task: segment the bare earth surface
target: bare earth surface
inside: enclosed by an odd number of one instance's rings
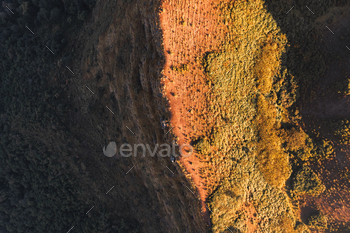
[[[211,117],[207,111],[207,106],[206,94],[210,91],[210,87],[206,84],[202,66],[199,60],[204,52],[217,49],[219,40],[222,36],[223,31],[216,27],[219,13],[213,10],[216,1],[195,2],[197,1],[162,1],[162,12],[160,15],[160,22],[162,29],[166,63],[164,69],[164,77],[162,81],[166,98],[168,99],[171,110],[171,124],[175,127],[171,130],[178,138],[177,142],[179,145],[188,144],[192,144],[192,140],[204,134],[209,123],[208,121]],[[200,175],[200,171],[202,166],[195,152],[190,157],[182,157],[180,161],[190,175],[190,179],[194,182],[201,200],[203,215],[209,225],[210,224],[209,211],[205,203],[208,196],[206,180],[203,180]],[[181,72],[177,72],[176,68],[180,68],[184,63],[188,67]]]

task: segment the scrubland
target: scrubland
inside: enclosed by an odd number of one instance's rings
[[[296,71],[295,50],[309,55],[315,47],[302,51],[292,35],[303,29],[307,34],[301,40],[312,42],[310,36],[317,37],[316,30],[304,28],[282,18],[282,9],[289,10],[274,1],[208,1],[204,3],[164,1],[160,19],[163,30],[164,50],[169,51],[166,56],[164,87],[163,92],[167,97],[171,110],[171,122],[174,127],[174,136],[182,143],[192,143],[197,151],[191,158],[183,158],[180,162],[197,189],[202,202],[204,216],[209,213],[213,232],[300,232],[312,230],[331,230],[332,227],[327,228],[327,216],[323,214],[319,205],[311,204],[305,209],[304,198],[312,196],[316,200],[326,189],[321,173],[315,164],[324,164],[334,159],[334,149],[339,141],[347,145],[347,120],[342,120],[330,124],[326,121],[323,128],[330,134],[343,139],[335,141],[319,132],[315,126],[306,126],[309,122],[300,111],[311,98],[316,98],[318,92],[306,92],[307,87],[314,91],[313,83],[322,80],[323,70],[318,71],[321,77],[313,76],[307,72],[301,73]],[[322,64],[321,58],[317,56],[314,60],[302,61],[314,66]],[[347,92],[347,85],[338,84],[343,88],[342,94]],[[287,26],[280,23],[286,21],[291,32],[285,32]],[[332,7],[324,3],[325,8]],[[313,52],[326,53],[322,50]],[[293,16],[300,14],[298,10]],[[319,16],[326,12],[318,12]],[[308,78],[301,77],[309,74]],[[330,129],[330,125],[336,130]]]
[[[0,14],[1,84],[0,113],[1,142],[0,151],[0,232],[37,232],[68,231],[72,226],[78,232],[174,232],[350,232],[349,163],[349,87],[350,71],[349,46],[350,8],[348,0],[328,1],[309,0],[301,2],[269,0],[147,1],[80,1],[76,4],[67,0],[46,2],[32,1],[4,1]],[[191,157],[182,157],[175,163],[159,156],[122,158],[119,154],[112,158],[105,157],[101,149],[113,140],[117,145],[145,143],[153,145],[165,143],[191,144],[195,150]]]

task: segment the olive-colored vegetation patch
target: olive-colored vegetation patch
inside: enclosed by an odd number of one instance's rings
[[[329,126],[333,132],[334,136],[338,139],[338,142],[344,145],[349,144],[350,142],[350,123],[348,118],[343,118],[343,119],[331,121],[332,122],[324,122],[324,124]]]
[[[202,160],[208,163],[202,173],[203,178],[210,174],[210,179],[215,180],[213,187],[208,187],[209,193],[209,203],[214,232],[221,232],[228,228],[243,232],[254,231],[259,228],[269,232],[308,232],[307,226],[301,223],[297,216],[298,206],[293,206],[290,199],[282,188],[292,173],[292,167],[329,158],[333,152],[332,144],[324,139],[312,140],[297,123],[300,119],[298,110],[292,107],[298,97],[298,86],[296,80],[289,70],[282,63],[282,56],[288,46],[287,38],[280,30],[270,14],[266,12],[263,1],[248,2],[244,1],[236,1],[233,3],[221,4],[223,22],[227,27],[228,31],[221,50],[204,54],[202,61],[203,68],[207,75],[207,84],[214,89],[208,96],[211,112],[215,118],[216,123],[211,130],[209,134],[202,138],[196,139],[194,145]],[[305,173],[311,177],[316,184],[305,184],[304,192],[318,193],[325,188],[312,174]],[[247,209],[250,202],[256,211],[256,218],[248,223]]]
[[[265,179],[272,185],[278,187],[282,187],[292,172],[289,163],[289,155],[283,151],[282,144],[283,140],[279,136],[280,124],[278,118],[279,113],[277,108],[277,95],[273,87],[273,83],[274,79],[279,82],[283,81],[283,77],[280,75],[281,63],[281,54],[285,51],[286,39],[285,35],[281,35],[277,29],[274,29],[268,36],[261,50],[256,58],[257,61],[254,68],[255,77],[257,78],[257,83],[259,94],[257,98],[257,106],[258,114],[256,120],[256,124],[259,131],[258,154],[258,159],[257,164]],[[280,108],[283,114],[283,108],[281,105]],[[271,91],[271,95],[265,96],[270,93]]]
[[[318,177],[315,172],[313,172],[311,168],[304,166],[297,172],[293,178],[293,182],[292,186],[293,188],[293,192],[300,195],[306,194],[315,196],[320,194],[325,190],[325,186],[323,185],[321,180]]]
[[[189,70],[189,68],[187,64],[182,64],[178,66],[172,66],[172,70],[182,73]]]
[[[271,91],[273,83],[273,77],[279,73],[281,63],[280,59],[281,55],[285,50],[284,48],[286,44],[286,36],[282,34],[282,35],[278,34],[278,30],[272,34],[268,35],[259,54],[256,58],[256,63],[254,69],[255,74],[257,78],[257,81],[259,92],[265,95]]]
[[[221,50],[203,55],[203,67],[208,76],[207,84],[213,85],[213,91],[208,95],[211,111],[216,118],[216,122],[210,134],[207,141],[199,140],[195,146],[209,162],[208,171],[204,171],[203,175],[210,174],[217,179],[218,187],[209,197],[209,203],[214,232],[221,232],[228,228],[245,232],[257,229],[273,232],[293,232],[296,226],[296,222],[291,205],[286,194],[280,189],[291,174],[291,167],[289,161],[289,156],[284,149],[283,145],[285,141],[280,135],[281,121],[288,117],[282,101],[278,104],[279,90],[286,89],[284,78],[290,77],[287,71],[280,73],[281,67],[280,60],[286,44],[286,38],[280,31],[270,15],[264,10],[262,1],[249,2],[241,1],[221,5],[223,20],[229,31]],[[252,209],[256,209],[255,217],[248,216]],[[254,219],[253,224],[245,220],[249,218]]]
[[[277,133],[276,116],[276,109],[273,105],[269,104],[263,96],[259,96],[257,101],[258,105],[258,111],[257,124],[259,131],[258,154],[258,159],[257,164],[259,168],[267,182],[277,187],[282,187],[290,175],[291,173],[291,168],[289,162],[289,157],[287,153],[282,149],[282,141],[280,137],[279,138]]]
[[[210,205],[212,208],[213,213],[211,218],[212,222],[216,224],[213,228],[214,232],[221,231],[230,226],[240,229],[244,228],[244,219],[242,215],[244,215],[242,211],[240,211],[242,206],[246,199],[245,187],[247,183],[247,179],[239,182],[232,183],[228,181],[223,182],[223,184],[220,188],[211,199]]]
[[[284,139],[284,144],[285,148],[287,148],[291,151],[297,152],[298,151],[304,148],[303,145],[305,145],[307,138],[308,140],[308,135],[303,131],[299,128],[294,127],[287,130],[283,129],[280,131],[281,135]]]
[[[310,231],[306,224],[305,224],[301,222],[297,222],[296,226],[295,227],[295,232],[300,233],[310,233]]]
[[[287,12],[291,8],[277,1],[247,1],[240,0],[232,2],[220,2],[216,8],[221,9],[221,21],[214,28],[221,28],[225,25],[225,36],[219,49],[205,49],[201,55],[196,56],[196,64],[201,62],[201,69],[205,72],[208,94],[205,109],[208,113],[203,120],[210,122],[200,129],[192,127],[193,132],[202,132],[190,137],[201,163],[200,176],[206,182],[205,187],[209,195],[208,204],[211,211],[212,228],[213,232],[308,232],[307,226],[300,222],[297,204],[293,206],[297,201],[290,199],[283,186],[288,185],[287,189],[292,189],[289,179],[293,168],[330,157],[333,151],[332,144],[322,138],[312,139],[303,130],[299,111],[295,104],[298,99],[300,88],[308,89],[322,72],[325,65],[313,51],[317,51],[315,45],[306,39],[309,35],[301,36],[307,28],[305,22],[302,27],[297,25],[305,19],[295,22],[285,16],[283,11]],[[192,65],[185,60],[176,62],[172,70],[184,76],[192,72]],[[276,22],[277,20],[283,28],[282,19],[291,26],[290,30],[281,31]],[[279,13],[274,19],[266,9],[267,4],[275,11]],[[286,35],[291,32],[301,38],[296,45],[290,34]],[[206,29],[208,38],[217,32],[213,28],[213,33]],[[295,8],[288,15],[301,13]],[[181,64],[188,64],[190,68],[187,72]],[[303,51],[309,51],[304,56]],[[186,25],[183,19],[181,24]]]
[[[283,145],[284,149],[289,155],[295,164],[302,164],[310,162],[318,162],[327,159],[331,158],[334,153],[332,142],[328,140],[322,139],[312,140],[300,127],[293,127],[289,129],[281,129],[279,132],[280,136],[283,140]]]
[[[194,147],[199,153],[204,154],[208,154],[210,151],[210,144],[208,140],[206,139],[201,139],[197,140],[194,144]]]
[[[206,137],[210,145],[211,154],[202,153],[201,161],[209,161],[207,168],[203,170],[203,177],[210,174],[211,184],[213,184],[209,189],[209,193],[216,189],[222,179],[231,173],[234,166],[234,161],[243,157],[247,149],[253,146],[247,143],[256,140],[255,128],[251,124],[256,113],[254,100],[255,98],[255,83],[253,77],[248,78],[244,78],[244,74],[248,74],[248,65],[243,69],[232,61],[238,61],[244,59],[244,47],[240,46],[236,48],[243,51],[240,53],[235,53],[233,48],[228,48],[223,53],[217,52],[211,53],[205,56],[204,61],[208,76],[208,84],[213,86],[212,91],[208,93],[209,109],[215,120],[215,124]],[[226,67],[222,65],[227,61],[231,61],[230,66]],[[197,147],[204,147],[200,142]]]
[[[214,232],[226,231],[227,227],[243,232],[254,231],[252,227],[240,218],[248,218],[245,211],[247,203],[253,202],[258,217],[254,224],[261,228],[263,232],[309,232],[308,227],[299,220],[299,205],[297,198],[304,194],[317,196],[326,189],[318,177],[307,165],[318,164],[334,155],[333,144],[328,137],[321,137],[317,129],[310,129],[305,133],[306,128],[298,108],[300,102],[314,100],[320,87],[317,83],[325,69],[323,54],[316,53],[317,45],[311,38],[317,38],[312,29],[307,29],[306,22],[301,25],[278,15],[284,7],[279,3],[268,0],[269,10],[275,13],[275,19],[280,23],[288,37],[283,34],[272,17],[265,9],[265,1],[236,1],[232,3],[223,3],[219,6],[222,10],[223,23],[227,26],[228,32],[221,49],[204,55],[203,68],[208,76],[207,84],[214,89],[209,96],[211,103],[210,110],[216,118],[216,122],[206,143],[200,142],[197,146],[199,153],[203,153],[212,168],[210,173],[217,178],[217,188],[210,194],[209,203]],[[344,144],[349,143],[349,123],[346,118],[332,123],[334,134]],[[342,80],[335,89],[343,95],[348,93],[348,81]],[[237,182],[242,186],[244,195],[236,195]],[[301,10],[290,12],[298,19]],[[282,188],[285,184],[290,192],[286,193]],[[292,168],[301,168],[293,173]],[[234,198],[230,199],[228,193],[233,194]],[[274,220],[265,222],[265,218]],[[309,137],[310,132],[316,137]],[[312,19],[307,19],[309,24]]]

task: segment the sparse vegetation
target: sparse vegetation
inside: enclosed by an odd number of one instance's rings
[[[313,214],[308,218],[308,222],[307,225],[311,227],[312,228],[320,229],[321,230],[327,228],[327,219],[319,210],[318,212]]]
[[[299,111],[300,101],[312,101],[316,96],[317,82],[325,70],[323,54],[315,53],[317,45],[306,43],[315,32],[311,30],[306,35],[300,35],[302,26],[289,22],[291,15],[280,17],[280,12],[288,12],[285,5],[277,1],[255,1],[209,2],[206,6],[216,12],[211,19],[213,27],[203,26],[205,33],[195,35],[197,39],[196,48],[201,48],[202,54],[192,53],[187,56],[182,56],[184,49],[179,41],[188,41],[186,26],[165,32],[166,48],[178,52],[176,56],[170,58],[169,64],[189,64],[186,76],[169,72],[171,79],[185,84],[187,91],[181,95],[183,101],[171,102],[174,126],[181,120],[182,129],[174,132],[182,138],[182,143],[193,142],[197,152],[196,156],[191,161],[198,161],[197,166],[200,173],[200,179],[196,178],[197,170],[189,170],[200,192],[203,184],[210,208],[214,232],[222,232],[229,228],[244,232],[260,227],[268,232],[308,232],[307,226],[301,223],[297,213],[298,209],[297,200],[290,200],[283,188],[291,189],[289,181],[291,174],[294,187],[299,196],[310,194],[318,195],[326,188],[311,169],[297,174],[294,169],[329,160],[334,154],[332,141],[317,134],[311,134],[303,124],[302,116]],[[256,219],[248,222],[238,220],[251,218],[246,215],[247,205],[252,201],[257,213]],[[180,19],[170,13],[166,16],[181,22],[197,23],[190,17]],[[199,104],[192,107],[191,114],[187,114],[188,105],[194,98]],[[178,87],[172,82],[167,89],[178,91]],[[197,95],[197,91],[206,93],[209,89],[204,102],[203,95]],[[204,77],[197,73],[198,68],[205,73]],[[267,222],[260,220],[266,218],[276,220]],[[202,19],[206,11],[198,13]],[[312,19],[302,23],[307,26]],[[188,85],[189,80],[196,85]],[[283,210],[288,210],[286,214],[281,214]],[[306,177],[313,179],[305,182]],[[307,52],[302,59],[303,51]],[[296,34],[299,38],[295,42]],[[217,18],[217,9],[220,13]],[[190,42],[189,49],[193,48]]]
[[[0,216],[0,232],[52,232],[68,230],[74,223],[76,231],[116,232],[199,231],[207,230],[199,216],[196,199],[184,186],[192,188],[199,197],[203,215],[214,232],[308,232],[312,230],[338,229],[334,222],[347,229],[346,217],[327,218],[326,211],[311,215],[304,225],[299,218],[299,201],[309,198],[303,205],[319,205],[327,211],[335,198],[330,194],[339,187],[348,192],[348,171],[346,146],[350,143],[348,111],[343,111],[334,117],[326,106],[328,96],[343,100],[337,110],[344,108],[349,93],[349,77],[345,68],[339,71],[342,77],[328,83],[322,81],[330,67],[340,61],[336,55],[329,56],[319,44],[318,24],[331,7],[338,15],[345,14],[340,7],[345,4],[346,0],[328,2],[309,0],[307,4],[315,13],[305,8],[305,3],[296,2],[289,14],[284,14],[292,7],[284,2],[275,0],[238,1],[221,1],[211,0],[199,2],[165,0],[159,2],[160,8],[153,2],[147,3],[135,1],[99,1],[99,9],[94,18],[90,17],[96,0],[63,1],[21,0],[5,0],[0,11],[1,88],[0,99]],[[165,160],[137,160],[117,164],[117,171],[109,172],[99,158],[85,154],[95,152],[90,147],[102,144],[102,138],[116,137],[120,142],[134,142],[143,139],[157,143],[164,140],[193,145],[196,151],[190,158],[180,158],[180,165],[162,170],[167,164]],[[105,184],[107,173],[117,183],[115,201],[110,201],[95,192]],[[83,63],[82,78],[71,79],[54,71],[55,66],[62,67]],[[335,160],[334,169],[344,182],[334,188],[330,184],[340,178],[329,173],[325,164]],[[84,87],[87,81],[96,93],[84,95],[75,86]],[[82,217],[78,214],[96,202],[100,204],[90,215]],[[93,190],[89,190],[91,178],[86,178],[88,169],[93,171]],[[113,106],[113,117],[106,116],[104,106]],[[122,128],[127,124],[134,132],[129,138]],[[134,166],[135,176],[125,177],[125,171]],[[89,20],[93,21],[96,28],[82,27]],[[344,154],[334,159],[334,154],[339,150]],[[113,204],[121,208],[113,212]],[[347,214],[345,208],[337,215]],[[162,134],[161,127],[170,133]],[[74,46],[74,41],[85,42]],[[106,9],[110,7],[109,14],[103,13]],[[87,36],[79,37],[86,30]],[[4,5],[13,10],[13,15]],[[185,177],[190,181],[185,186]]]
[[[295,176],[293,178],[293,185],[292,183],[293,190],[296,194],[301,195],[305,194],[317,196],[318,195],[325,191],[325,187],[322,183],[322,182],[318,177],[309,167],[304,166],[295,172]]]
[[[196,142],[195,141],[194,148],[201,154],[208,154],[210,151],[210,144],[208,140],[206,139],[201,139]]]
[[[350,124],[349,119],[345,118],[347,119],[343,119],[330,122],[329,126],[333,132],[334,135],[338,140],[341,144],[345,144],[345,145],[350,143]],[[327,121],[326,125],[328,123]]]
[[[172,71],[173,69],[174,71],[182,73],[189,70],[188,65],[186,64],[181,64],[181,65],[177,67],[173,66],[175,67],[172,67]]]

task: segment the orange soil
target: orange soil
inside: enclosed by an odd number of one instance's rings
[[[225,33],[224,25],[219,23],[220,12],[216,5],[219,2],[215,0],[195,1],[179,1],[165,0],[161,3],[160,26],[163,32],[163,44],[166,56],[165,57],[166,61],[163,73],[165,77],[162,81],[164,88],[163,93],[167,97],[171,113],[170,123],[175,127],[171,130],[177,138],[178,145],[189,144],[194,140],[206,134],[213,124],[213,118],[207,110],[208,102],[206,95],[210,90],[211,87],[206,82],[206,78],[200,60],[204,53],[218,50]],[[205,204],[206,199],[208,196],[208,187],[211,182],[201,176],[201,171],[205,165],[200,160],[195,152],[189,157],[181,157],[180,162],[190,174],[193,181],[196,185],[201,202],[203,215],[210,225],[209,214]],[[184,71],[176,71],[175,67],[180,67],[185,64],[189,67]]]
[[[253,204],[248,202],[247,202],[242,205],[242,209],[245,213],[247,217],[245,220],[245,222],[247,226],[247,233],[259,233],[261,232],[259,228],[258,230],[259,222],[261,222],[261,221],[257,216],[257,212]]]

